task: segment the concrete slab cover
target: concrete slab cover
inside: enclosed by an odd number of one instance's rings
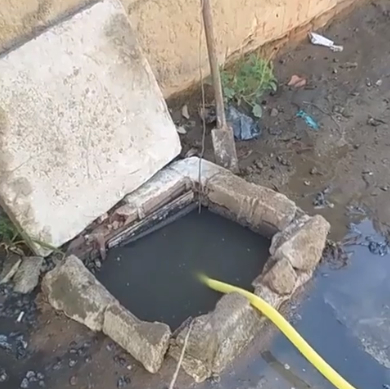
[[[177,133],[150,67],[140,50],[120,1],[105,0],[75,15],[0,59],[0,199],[13,220],[30,236],[58,247],[79,233],[90,223],[146,181],[180,152],[180,143]],[[46,253],[39,246],[34,249],[39,254]]]

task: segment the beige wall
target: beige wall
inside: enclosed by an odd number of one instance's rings
[[[157,79],[166,97],[188,86],[199,79],[200,0],[122,0],[134,28],[137,32],[139,40],[154,71]],[[244,52],[255,48],[267,42],[283,37],[289,32],[336,7],[341,8],[357,0],[213,0],[215,32],[221,62],[238,51]],[[94,1],[84,0],[1,0],[0,13],[0,52],[8,49],[21,40],[74,10]],[[202,43],[202,67],[206,73],[208,66],[204,43]]]

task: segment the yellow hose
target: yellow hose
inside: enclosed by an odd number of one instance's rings
[[[212,289],[222,293],[227,293],[236,292],[246,297],[253,306],[261,312],[276,325],[279,329],[295,346],[310,363],[328,380],[338,389],[356,389],[342,377],[330,366],[324,361],[321,357],[299,334],[284,318],[279,312],[259,297],[243,289],[215,280],[203,275],[199,275],[200,281]]]

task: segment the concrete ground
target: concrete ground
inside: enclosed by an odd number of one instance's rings
[[[321,32],[345,47],[340,54],[305,42],[276,60],[275,69],[281,88],[275,96],[265,97],[265,116],[262,121],[263,133],[259,140],[237,143],[243,174],[248,180],[277,189],[291,197],[310,214],[321,213],[332,223],[332,239],[341,240],[348,234],[356,237],[355,244],[346,248],[350,255],[327,255],[310,285],[284,311],[300,332],[332,366],[356,387],[379,388],[390,384],[390,310],[388,302],[390,267],[386,238],[390,238],[389,126],[390,122],[390,52],[388,46],[390,39],[390,6],[388,0],[368,2]],[[97,389],[121,387],[162,389],[168,386],[175,367],[174,361],[168,361],[159,374],[152,376],[103,336],[93,334],[81,326],[54,312],[38,295],[34,303],[32,297],[3,309],[4,318],[0,321],[0,335],[20,330],[23,338],[16,334],[8,339],[12,349],[4,350],[0,339],[0,388],[19,388],[29,371],[42,374],[26,387]],[[179,375],[176,388],[287,388],[332,387],[300,355],[289,342],[270,325],[243,354],[221,376],[200,385],[194,385],[186,375]],[[196,124],[183,139],[186,149],[199,147],[200,129],[197,125],[196,106],[190,104],[195,98],[189,101],[189,112]],[[294,117],[298,107],[303,109],[321,124],[318,132],[311,130],[301,119]],[[31,313],[31,321],[37,321],[33,330],[23,323],[14,323],[18,304]],[[294,74],[307,77],[307,88],[296,90],[284,86]],[[206,157],[211,157],[209,134],[206,140]],[[323,209],[315,209],[314,200],[323,205]],[[270,116],[271,108],[276,108],[277,116]],[[9,301],[2,289],[1,301]],[[27,353],[26,358],[16,359],[22,353]],[[352,220],[357,228],[347,227]]]

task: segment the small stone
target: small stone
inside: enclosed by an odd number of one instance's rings
[[[209,378],[209,382],[213,385],[220,383],[221,379],[219,375],[218,374],[214,374]]]
[[[0,383],[2,382],[6,382],[8,379],[8,375],[6,371],[4,370],[6,369],[0,369]]]
[[[38,386],[43,388],[47,386],[46,385],[44,381],[40,381],[38,385],[40,385]]]
[[[29,382],[27,378],[24,378],[22,381],[21,385],[20,383],[20,388],[25,389],[27,389],[29,386]]]
[[[270,114],[271,117],[275,117],[278,116],[279,112],[276,108],[272,108]]]
[[[358,67],[358,63],[356,62],[345,62],[345,63],[340,65],[340,68],[347,69],[351,69],[356,68]]]
[[[379,87],[380,86],[382,85],[383,81],[380,79],[376,81],[375,85]]]
[[[130,377],[126,376],[120,376],[117,382],[117,388],[122,388],[130,384],[131,382],[131,381]]]
[[[309,173],[312,175],[324,175],[315,167],[313,167],[310,171]]]
[[[182,112],[181,112],[183,117],[188,120],[190,119],[189,111],[188,110],[188,106],[186,105],[185,104],[182,108]]]
[[[113,361],[123,367],[125,367],[127,363],[126,361],[127,360],[122,357],[118,356],[114,356],[113,360],[115,360]]]
[[[45,378],[44,374],[43,374],[39,372],[37,373],[37,377],[39,380],[43,380]]]
[[[36,376],[36,373],[33,371],[28,371],[26,374],[26,378],[29,379]]]
[[[77,383],[77,378],[76,376],[72,376],[69,381],[69,383],[71,386],[75,386]]]
[[[68,364],[70,368],[74,367],[77,363],[77,362],[76,360],[70,359]]]
[[[62,362],[60,359],[58,360],[57,361],[53,366],[52,369],[55,370],[59,370],[62,366]]]
[[[178,134],[183,135],[187,134],[187,130],[182,126],[177,126],[176,129],[178,133]]]
[[[268,129],[269,134],[275,136],[281,135],[282,134],[282,130],[281,129],[277,127],[275,128],[276,127],[272,127]]]
[[[25,257],[22,262],[14,277],[14,292],[26,294],[34,290],[38,283],[42,265],[44,260],[43,257]]]
[[[92,361],[92,357],[90,356],[86,356],[85,358],[85,362],[88,363],[90,363]]]
[[[16,273],[22,261],[21,257],[13,254],[10,254],[5,260],[0,275],[0,284],[6,283],[10,281]]]

